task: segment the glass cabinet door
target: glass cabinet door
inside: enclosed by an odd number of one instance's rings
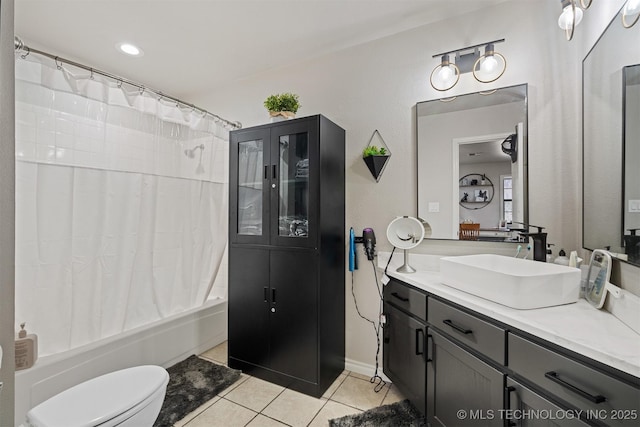
[[[269,238],[268,203],[268,171],[268,151],[269,137],[268,133],[248,132],[244,134],[235,135],[232,141],[230,155],[232,163],[235,167],[230,178],[231,204],[235,211],[230,219],[230,225],[232,241],[243,243],[267,243]]]
[[[316,160],[312,153],[312,134],[309,130],[309,126],[291,125],[284,125],[272,130],[271,158],[276,167],[272,189],[277,191],[277,195],[272,192],[271,211],[277,221],[272,232],[274,243],[306,247],[314,246],[313,232],[316,226],[314,222],[315,218],[313,211],[316,204],[313,192],[313,181],[316,173],[313,169]]]

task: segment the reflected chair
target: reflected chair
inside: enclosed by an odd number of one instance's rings
[[[480,223],[461,223],[459,231],[459,240],[478,240],[479,235]]]

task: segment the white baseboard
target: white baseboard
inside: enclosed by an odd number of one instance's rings
[[[375,365],[366,364],[359,361],[353,360],[345,357],[345,369],[352,372],[363,375],[371,377],[375,374]],[[382,365],[379,365],[377,374],[387,383],[391,383],[391,381],[382,371]]]

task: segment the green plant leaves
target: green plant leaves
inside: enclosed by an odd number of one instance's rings
[[[269,111],[277,112],[284,111],[289,111],[293,113],[296,113],[300,107],[298,95],[291,93],[283,93],[269,96],[264,102],[265,108]]]
[[[374,156],[378,155],[383,156],[387,155],[387,151],[385,147],[380,147],[379,149],[376,145],[371,145],[364,148],[363,153],[363,158],[365,157]]]

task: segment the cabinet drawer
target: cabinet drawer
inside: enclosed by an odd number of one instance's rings
[[[510,425],[523,426],[538,425],[555,426],[559,425],[550,420],[548,423],[544,423],[546,414],[553,414],[559,418],[556,422],[561,424],[562,427],[588,427],[588,425],[577,417],[563,416],[566,412],[566,408],[562,408],[511,378],[507,378],[505,394],[506,399],[505,403],[506,409],[510,410],[510,413],[505,414],[505,418],[509,419]],[[531,412],[523,412],[523,408]],[[533,421],[539,421],[537,424]],[[539,417],[535,417],[538,413]]]
[[[426,321],[427,299],[426,294],[402,284],[392,279],[384,288],[384,300],[389,303],[421,319]]]
[[[440,301],[430,298],[428,304],[428,320],[429,324],[445,332],[459,341],[474,349],[493,360],[501,364],[505,364],[505,331],[502,329]]]
[[[608,375],[525,339],[509,333],[509,365],[512,370],[519,375],[544,389],[549,393],[581,410],[589,411],[594,416],[609,425],[637,425],[640,409],[640,389],[627,384]],[[629,416],[625,416],[624,411],[631,411]],[[623,421],[615,418],[628,418]],[[635,418],[631,420],[633,414],[635,410]]]

